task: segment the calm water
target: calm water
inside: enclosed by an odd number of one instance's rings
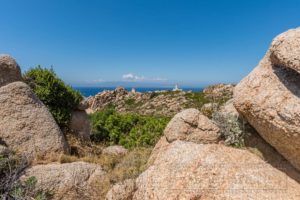
[[[74,87],[74,89],[79,90],[82,95],[86,97],[91,96],[93,96],[100,92],[101,92],[105,90],[113,90],[116,88],[114,87]],[[136,88],[134,89],[138,92],[147,92],[161,90],[171,90],[174,88]],[[190,91],[190,90],[194,92],[198,92],[204,90],[201,88],[180,88],[183,89],[185,91]],[[127,89],[129,91],[131,91],[132,88],[124,88]]]

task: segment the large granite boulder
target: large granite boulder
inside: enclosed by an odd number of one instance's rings
[[[159,200],[172,200],[185,199],[189,200],[198,199],[232,200],[249,199],[263,200],[268,199],[299,199],[300,191],[300,187],[299,183],[289,177],[285,173],[265,162],[255,155],[247,151],[215,144],[199,144],[178,140],[168,144],[160,145],[161,149],[159,155],[155,159],[150,167],[137,178],[136,183],[136,189],[133,200],[150,200],[154,199]]]
[[[24,153],[31,156],[43,156],[49,153],[68,153],[68,146],[62,133],[51,114],[41,101],[37,98],[29,86],[22,82],[14,82],[1,87],[0,90],[0,138],[10,149],[19,153]]]
[[[270,49],[265,56],[254,70],[236,86],[234,93],[234,105],[240,114],[246,118],[249,123],[253,126],[266,141],[274,147],[300,171],[300,94],[300,76],[298,68],[298,62],[300,39],[300,29],[298,28],[282,34],[275,38]]]
[[[274,39],[270,48],[271,56],[271,60],[274,65],[277,65],[290,68],[300,73],[300,28],[296,28],[298,29],[292,29],[279,35]]]
[[[20,81],[22,80],[21,71],[19,66],[14,59],[7,55],[0,55],[0,87],[1,87],[9,83],[15,82],[16,81]]]
[[[133,179],[128,179],[124,181],[116,184],[110,189],[106,196],[106,199],[104,200],[132,200],[135,189],[135,180]]]
[[[126,155],[128,152],[129,151],[122,146],[120,145],[112,145],[110,146],[109,146],[103,149],[102,153],[106,155],[112,156],[116,156],[118,157]]]
[[[71,116],[70,127],[73,132],[80,138],[84,140],[88,141],[90,140],[91,126],[91,122],[90,122],[88,114],[87,115],[86,111],[81,111],[77,110],[79,111],[73,111]]]
[[[54,194],[54,199],[96,199],[101,199],[102,191],[101,191],[104,187],[102,189],[103,184],[109,180],[106,177],[106,173],[99,165],[83,162],[74,162],[72,163],[67,163],[63,164],[57,163],[52,163],[45,165],[37,165],[32,167],[25,171],[25,174],[21,178],[21,180],[26,180],[30,177],[35,177],[37,181],[36,185],[35,190],[40,191],[45,191],[50,192]]]
[[[167,140],[167,141],[171,142],[177,140],[181,140],[190,141],[198,143],[217,143],[220,139],[220,131],[218,127],[210,120],[205,116],[201,114],[199,110],[191,108],[192,109],[187,109],[175,115],[164,130],[164,134]]]

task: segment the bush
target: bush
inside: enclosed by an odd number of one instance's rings
[[[40,100],[46,105],[60,127],[67,127],[70,121],[71,116],[71,112],[76,108],[82,99],[82,97],[79,92],[74,90],[69,86],[64,83],[55,73],[53,69],[47,69],[39,66],[31,69],[24,74],[24,79],[31,87]]]
[[[17,199],[15,200],[22,199],[29,199],[44,200],[51,199],[52,195],[48,192],[44,191],[40,191],[35,190],[37,181],[35,177],[30,177],[22,182],[19,179],[23,173],[25,169],[29,166],[29,162],[27,161],[26,157],[21,156],[17,156],[11,153],[6,156],[0,155],[0,199]]]
[[[231,114],[227,114],[217,112],[213,114],[213,119],[218,125],[221,130],[222,137],[225,139],[225,144],[231,146],[232,146],[240,148],[245,146],[245,139],[249,134],[247,130],[246,131],[246,126],[244,122],[236,116],[235,116]]]
[[[117,144],[122,145],[127,148],[151,146],[154,145],[162,134],[165,127],[169,121],[169,118],[163,117],[159,117],[143,116],[133,113],[123,113],[123,114],[115,112],[113,108],[108,108],[103,111],[95,113],[91,115],[92,127],[92,135],[91,140],[98,142],[105,141],[111,144]]]
[[[210,102],[205,96],[203,92],[193,92],[189,93],[186,93],[185,95],[188,100],[189,100],[189,104],[186,105],[187,108],[194,107],[200,109],[201,109],[201,107],[205,104]]]

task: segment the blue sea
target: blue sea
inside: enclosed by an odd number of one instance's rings
[[[74,89],[78,90],[83,96],[87,97],[96,95],[96,94],[105,90],[113,90],[116,88],[114,87],[74,87]],[[146,92],[162,90],[171,90],[174,88],[148,88],[138,87],[134,89],[138,92]],[[203,90],[203,88],[193,88],[183,87],[182,90],[187,91],[199,92]],[[131,91],[132,87],[128,88],[125,87],[126,90]]]

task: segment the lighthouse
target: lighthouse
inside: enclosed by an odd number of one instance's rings
[[[178,84],[176,84],[173,90],[174,91],[182,91],[182,89],[179,89],[179,88]]]

